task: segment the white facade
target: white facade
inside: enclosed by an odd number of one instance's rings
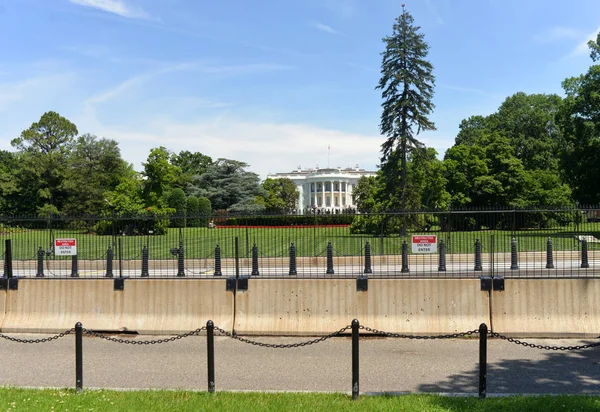
[[[295,171],[288,173],[281,173],[269,174],[268,177],[273,179],[280,178],[288,178],[294,182],[298,188],[299,192],[299,196],[297,210],[299,214],[310,212],[329,213],[340,213],[348,209],[355,209],[352,193],[360,177],[364,176],[368,177],[376,175],[377,172],[361,170],[358,166],[355,168],[349,168],[343,169],[339,168],[313,169],[309,169],[303,170],[299,168]]]

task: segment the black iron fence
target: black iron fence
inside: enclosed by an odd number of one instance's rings
[[[529,348],[533,348],[548,351],[577,351],[600,346],[600,342],[574,346],[554,346],[534,344],[508,337],[499,333],[489,331],[487,326],[484,322],[476,329],[458,333],[442,335],[410,335],[391,333],[374,329],[360,324],[358,320],[354,319],[351,324],[329,334],[321,337],[290,344],[271,344],[242,337],[221,328],[209,320],[206,325],[186,333],[159,339],[145,340],[122,339],[87,329],[79,322],[73,328],[49,337],[34,339],[26,339],[0,334],[0,338],[18,343],[31,344],[45,343],[74,334],[75,338],[75,388],[78,392],[84,390],[83,347],[83,336],[86,335],[115,343],[133,345],[147,345],[164,344],[206,332],[207,378],[207,392],[215,392],[216,388],[215,365],[215,345],[214,338],[215,332],[243,343],[273,349],[284,349],[304,347],[320,343],[326,340],[346,335],[350,330],[351,336],[352,355],[351,368],[351,387],[352,399],[357,400],[360,395],[360,332],[372,336],[399,339],[424,340],[439,339],[454,339],[475,336],[479,337],[479,353],[478,396],[483,399],[487,397],[487,371],[488,337],[500,339]]]
[[[180,276],[203,277],[240,275],[278,277],[298,276],[319,277],[355,277],[361,275],[377,277],[425,277],[456,278],[488,276],[523,277],[596,277],[600,263],[600,207],[556,209],[409,212],[378,214],[329,214],[262,216],[217,216],[61,217],[0,217],[1,269],[6,277],[10,265],[12,276],[43,277],[157,277]]]

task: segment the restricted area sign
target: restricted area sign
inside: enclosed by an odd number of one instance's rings
[[[416,235],[412,237],[412,253],[437,253],[437,235]]]
[[[54,252],[56,256],[60,256],[77,255],[76,239],[70,238],[68,239],[55,239],[54,246],[55,249]]]

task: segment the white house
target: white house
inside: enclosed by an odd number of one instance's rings
[[[297,211],[300,214],[314,211],[322,213],[341,213],[343,210],[355,208],[352,196],[352,192],[361,176],[375,176],[377,172],[360,169],[358,165],[354,168],[346,168],[302,169],[299,166],[297,170],[287,173],[281,173],[269,174],[268,177],[273,179],[282,178],[289,178],[297,185],[299,192]]]

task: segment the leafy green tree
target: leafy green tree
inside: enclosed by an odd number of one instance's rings
[[[582,204],[589,205],[600,203],[600,186],[597,181],[600,174],[600,65],[592,65],[585,74],[567,79],[562,83],[566,96],[559,115],[559,124],[563,132],[562,157],[562,163],[566,179],[572,189],[574,198]],[[600,58],[600,34],[595,42],[590,41],[591,56],[594,61]]]
[[[164,196],[174,185],[181,174],[181,169],[177,166],[172,165],[170,162],[171,154],[164,146],[152,149],[147,159],[147,162],[142,164],[144,169],[142,173],[144,177],[144,196],[148,205],[160,206],[165,204]]]
[[[262,184],[262,186],[266,192],[267,196],[264,203],[267,213],[278,214],[291,214],[296,213],[299,195],[299,191],[295,183],[290,178],[283,178],[277,179],[267,178]]]
[[[120,183],[121,179],[130,173],[132,166],[126,163],[121,157],[120,150],[116,141],[104,138],[100,139],[93,135],[85,134],[78,137],[68,158],[68,168],[63,185],[68,193],[68,199],[63,208],[64,213],[72,216],[87,215],[100,215],[106,209],[105,192],[112,190]]]
[[[51,111],[43,114],[38,122],[33,123],[29,128],[23,131],[19,137],[12,140],[10,144],[19,151],[19,160],[21,167],[18,184],[19,188],[25,188],[31,195],[22,210],[33,214],[47,205],[51,205],[53,210],[60,210],[67,196],[63,185],[67,171],[67,160],[74,141],[74,137],[78,134],[75,124],[55,112]]]
[[[209,220],[210,215],[211,217],[212,211],[212,207],[211,203],[209,199],[205,197],[198,197],[198,210],[199,210],[198,214],[201,218],[200,223],[202,227],[208,226]]]
[[[172,222],[173,227],[186,227],[187,203],[185,194],[183,190],[179,188],[175,188],[169,193],[168,198],[168,206],[175,210],[175,217]]]
[[[382,182],[381,176],[364,176],[360,177],[352,192],[353,203],[356,205],[357,209],[360,213],[372,213],[378,211],[379,200],[378,202],[380,182]]]
[[[197,197],[191,195],[186,198],[186,211],[188,219],[187,220],[187,225],[190,227],[198,227],[202,224],[199,218],[200,212],[199,205],[199,201]]]
[[[17,177],[20,169],[17,155],[11,152],[0,150],[0,215],[8,216],[9,215],[16,215],[20,213],[20,204],[26,200],[22,197],[21,189],[17,185]]]
[[[410,154],[423,148],[423,144],[415,137],[422,131],[435,130],[434,123],[429,120],[428,116],[434,108],[432,101],[435,79],[431,63],[426,60],[430,46],[424,41],[424,35],[419,32],[420,27],[414,25],[414,17],[403,7],[402,13],[394,22],[392,35],[383,39],[386,48],[382,55],[381,76],[377,89],[381,90],[383,99],[380,132],[388,138],[382,145],[382,168],[386,180],[387,192],[396,196],[398,209],[406,209],[409,204],[409,181],[407,177],[408,166],[407,164]],[[410,195],[419,197],[421,194],[413,193]]]
[[[171,154],[171,164],[180,168],[183,173],[192,176],[200,175],[204,173],[209,165],[212,163],[212,158],[199,152],[182,151],[178,154]]]
[[[255,197],[260,196],[264,198],[266,195],[264,190],[259,183],[259,176],[255,173],[244,170],[249,166],[245,162],[220,158],[218,160],[210,164],[202,175],[195,177],[190,189],[193,194],[199,197],[205,197],[209,199],[214,210],[228,210],[234,206],[233,210],[238,213],[242,213],[246,210],[253,213],[260,209],[260,204],[257,203]]]

